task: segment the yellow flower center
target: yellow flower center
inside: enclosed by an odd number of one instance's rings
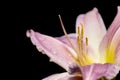
[[[105,59],[106,63],[114,63],[115,59],[115,47],[113,46],[108,46],[108,48],[106,50],[105,55]]]

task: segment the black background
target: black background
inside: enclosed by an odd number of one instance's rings
[[[59,21],[58,14],[60,14],[64,23],[65,28],[68,33],[75,32],[75,25],[76,17],[80,14],[85,13],[91,10],[95,7],[97,7],[103,19],[107,29],[112,22],[117,12],[117,6],[120,5],[117,0],[108,0],[108,2],[103,1],[99,0],[100,1],[95,0],[91,0],[67,1],[62,1],[56,0],[58,1],[51,1],[27,2],[16,2],[12,8],[11,6],[9,13],[13,12],[10,16],[9,14],[10,18],[11,16],[10,21],[14,15],[15,17],[15,18],[11,27],[7,27],[8,32],[10,32],[6,35],[11,38],[6,39],[9,40],[10,45],[6,46],[9,48],[12,48],[12,54],[9,53],[7,57],[4,59],[10,59],[6,61],[9,63],[6,68],[10,69],[9,73],[6,74],[12,74],[10,77],[17,80],[19,79],[23,80],[24,79],[29,80],[27,79],[36,80],[40,80],[43,78],[55,73],[59,73],[65,71],[59,66],[54,63],[50,62],[49,63],[49,58],[45,55],[44,55],[37,51],[37,49],[32,44],[29,38],[26,37],[26,31],[30,29],[34,29],[34,30],[47,35],[55,37],[56,36],[60,36],[64,35]],[[117,76],[117,80],[119,80],[118,78]],[[65,6],[64,8],[62,7]]]

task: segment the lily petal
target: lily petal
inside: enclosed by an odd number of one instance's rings
[[[80,24],[83,24],[84,25],[85,37],[88,37],[89,45],[92,47],[96,54],[93,58],[99,59],[99,54],[98,56],[99,52],[98,50],[99,46],[99,45],[102,39],[106,33],[106,29],[103,21],[100,14],[99,13],[97,9],[98,8],[94,8],[94,9],[85,14],[82,14],[77,17],[76,24],[76,32],[79,25],[80,27]]]
[[[55,74],[41,80],[81,80],[83,79],[79,76],[75,75],[68,75],[70,74],[63,72],[65,73]]]
[[[68,34],[69,39],[75,48],[77,49],[78,45],[77,44],[77,38],[75,33],[70,33],[72,34]],[[66,36],[62,36],[60,37],[56,37],[56,39],[60,40],[62,42],[72,48],[71,44],[69,42],[66,38]]]
[[[81,66],[81,70],[83,75],[84,80],[96,80],[102,77],[104,77],[108,79],[112,79],[120,72],[118,71],[120,68],[120,67],[116,66],[118,65],[110,64],[106,64],[108,63],[104,64],[95,64],[82,67]]]
[[[100,50],[102,54],[102,56],[106,56],[102,59],[107,59],[105,61],[110,63],[114,63],[113,62],[120,66],[120,58],[119,60],[120,56],[120,7],[119,5],[117,14],[115,18],[116,19],[114,19],[112,24],[110,26],[107,33],[103,39],[100,46]]]
[[[117,46],[116,54],[115,65],[116,63],[119,67],[120,65],[120,46],[118,48]],[[120,42],[119,44],[120,45]]]
[[[119,73],[120,67],[120,66],[112,64],[113,65],[109,64],[108,63],[109,67],[108,66],[107,71],[105,75],[106,78],[110,80],[114,78],[114,76],[115,78],[118,73]]]
[[[69,70],[69,66],[73,64],[71,63],[75,63],[74,62],[73,54],[71,53],[75,53],[73,49],[64,44],[58,40],[49,36],[41,34],[37,32],[32,31],[34,30],[31,30],[27,31],[27,36],[31,38],[32,43],[35,45],[38,50],[39,51],[45,54],[50,57],[50,60],[56,63],[62,67],[66,70],[68,71]]]

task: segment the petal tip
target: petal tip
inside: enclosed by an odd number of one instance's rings
[[[93,11],[98,12],[98,10],[95,6],[93,9]]]
[[[117,7],[118,11],[120,11],[120,6]]]
[[[98,10],[95,6],[92,10],[93,13],[98,14]]]
[[[27,30],[26,32],[26,36],[29,37],[30,37],[30,30]]]
[[[32,32],[34,31],[32,30],[27,30],[26,32],[26,36],[29,37],[30,37]]]

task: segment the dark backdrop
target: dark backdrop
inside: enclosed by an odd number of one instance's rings
[[[56,0],[58,1],[45,1],[35,2],[35,3],[31,1],[32,2],[17,2],[13,8],[13,14],[15,17],[14,21],[12,23],[16,26],[8,28],[8,32],[10,28],[11,29],[9,34],[7,35],[12,35],[13,37],[8,38],[14,42],[9,42],[11,43],[10,48],[12,48],[12,56],[10,61],[8,61],[10,68],[10,72],[7,74],[15,73],[11,76],[10,77],[12,78],[17,80],[18,79],[24,80],[23,79],[29,80],[27,79],[36,80],[40,80],[43,78],[55,73],[63,72],[64,70],[59,66],[54,63],[50,62],[49,63],[49,58],[45,55],[44,55],[37,51],[37,49],[32,44],[29,38],[26,37],[26,30],[30,29],[34,29],[34,30],[44,34],[49,35],[54,37],[56,36],[60,36],[64,35],[59,21],[58,14],[60,14],[61,15],[66,29],[68,33],[75,32],[75,24],[76,18],[79,14],[88,12],[89,11],[95,7],[97,7],[99,11],[99,12],[102,16],[103,19],[107,29],[115,17],[117,11],[117,7],[119,4],[117,0],[108,0],[108,2],[103,1],[99,0],[92,0],[66,1],[62,1]],[[11,46],[11,45],[15,45],[12,47]],[[65,6],[65,8],[62,7]],[[118,77],[117,80],[119,80]],[[12,64],[13,66],[10,65]],[[59,8],[58,6],[59,4]]]

